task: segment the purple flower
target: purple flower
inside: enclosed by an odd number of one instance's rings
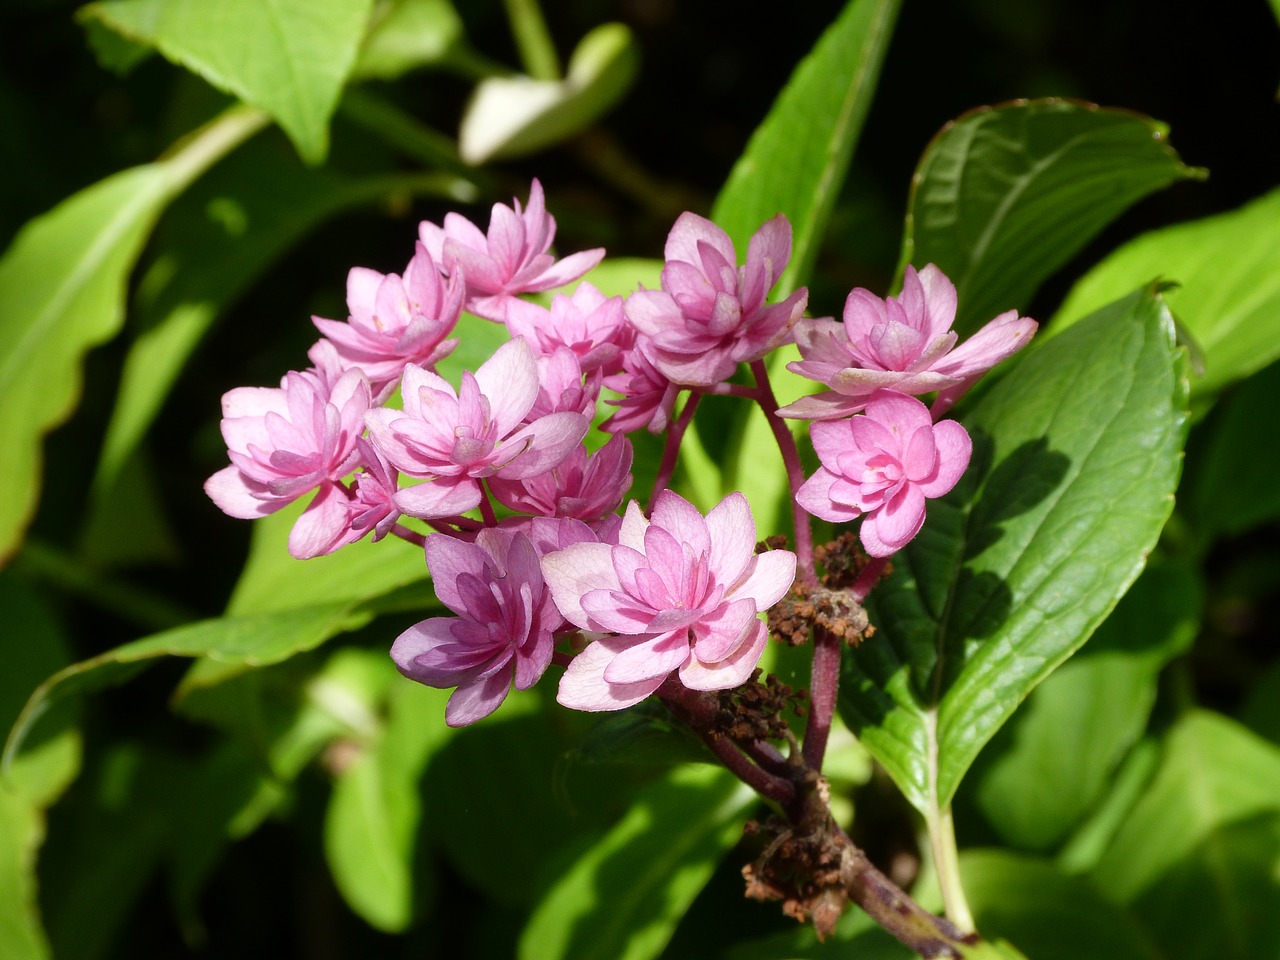
[[[446,215],[443,228],[429,222],[420,223],[420,240],[442,271],[451,277],[460,271],[467,288],[466,309],[479,316],[499,322],[503,320],[508,299],[519,294],[555,289],[579,278],[601,261],[604,255],[603,247],[581,252],[557,261],[548,251],[554,239],[556,227],[555,220],[547,213],[541,183],[533,179],[527,208],[522,210],[518,200],[514,200],[514,208],[499,204],[493,206],[487,235],[461,215],[451,212]]]
[[[585,374],[602,368],[606,374],[621,370],[621,353],[631,345],[635,333],[626,321],[621,297],[607,298],[591,284],[584,282],[578,285],[572,296],[555,295],[549,308],[514,298],[507,302],[505,323],[512,336],[524,336],[536,353],[546,357],[560,347],[568,348],[576,355]]]
[[[347,302],[351,317],[344,323],[313,316],[313,322],[332,345],[346,368],[360,368],[369,380],[375,395],[388,394],[408,363],[431,368],[454,348],[458,341],[445,339],[455,326],[461,312],[464,289],[455,276],[446,283],[425,247],[419,242],[415,255],[406,268],[403,277],[358,267],[348,273]]]
[[[816,422],[809,433],[822,465],[797,493],[796,501],[811,514],[836,523],[864,517],[859,533],[865,550],[874,557],[887,557],[904,547],[919,531],[925,519],[925,499],[939,497],[951,490],[969,464],[972,448],[970,437],[958,422],[947,420],[934,424],[927,408],[921,401],[893,391],[880,390],[870,396],[863,414],[844,420]]]
[[[952,330],[957,300],[955,287],[936,265],[929,264],[918,273],[911,265],[906,268],[901,296],[881,299],[862,287],[852,291],[846,301],[842,324],[829,318],[805,318],[795,324],[795,339],[803,360],[787,364],[791,371],[827,385],[832,391],[802,398],[778,411],[784,417],[821,420],[840,418],[861,411],[874,391],[884,388],[911,395],[939,392],[934,408],[935,416],[947,409],[989,369],[1024,346],[1037,329],[1036,322],[1010,311],[997,317],[956,348],[957,334]]]
[[[514,682],[516,689],[529,689],[542,675],[551,661],[555,632],[564,622],[545,588],[537,551],[526,534],[495,528],[479,531],[474,544],[439,534],[428,536],[424,551],[437,596],[457,617],[437,617],[420,622],[398,636],[390,653],[401,673],[413,680],[438,688],[457,687],[446,706],[446,723],[455,727],[472,723],[492,713],[503,701]]]
[[[205,484],[205,492],[225,514],[246,520],[271,514],[328,481],[338,480],[357,466],[356,445],[363,429],[363,417],[370,404],[370,388],[360,371],[350,371],[339,378],[331,390],[317,371],[286,373],[279,388],[236,388],[223,395],[221,429],[232,465],[214,474]]]
[[[539,386],[536,361],[522,338],[504,343],[475,373],[463,372],[459,393],[438,375],[414,366],[406,367],[402,382],[403,411],[383,408],[369,411],[366,421],[371,439],[392,466],[407,475],[431,480],[401,489],[394,499],[401,512],[423,518],[453,516],[475,508],[481,501],[480,477],[524,478],[549,470],[565,459],[582,440],[590,425],[587,417],[575,412],[552,413],[529,424],[521,425],[538,396]]]
[[[791,252],[791,226],[781,214],[766,222],[751,238],[745,266],[738,268],[734,246],[725,232],[705,218],[686,212],[679,217],[667,238],[660,291],[638,290],[626,300],[626,315],[635,328],[651,340],[653,360],[664,375],[678,385],[709,386],[732,377],[739,363],[757,360],[786,339],[790,328],[807,306],[807,290],[797,290],[782,302],[766,307],[765,300],[788,263]]]
[[[542,567],[547,584],[565,620],[587,631],[609,634],[590,643],[571,663],[561,680],[558,699],[565,707],[593,711],[622,709],[655,692],[674,670],[685,687],[701,690],[729,689],[744,683],[758,662],[767,638],[767,626],[756,616],[779,600],[794,581],[796,556],[781,549],[755,554],[755,526],[747,501],[740,493],[730,494],[704,518],[692,505],[667,489],[658,498],[649,521],[633,500],[618,531],[618,544],[580,543],[543,556]]]

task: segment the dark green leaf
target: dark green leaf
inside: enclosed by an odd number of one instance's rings
[[[1065,876],[1045,861],[997,850],[968,850],[960,856],[961,877],[980,932],[987,938],[1006,938],[1033,960],[1156,960],[1163,956],[1139,924],[1119,907],[1105,899],[1102,892],[1085,879]]]
[[[1280,190],[1276,190],[1235,211],[1151,232],[1134,240],[1104,260],[1073,287],[1054,320],[1054,327],[1070,324],[1134,286],[1160,278],[1179,284],[1167,294],[1168,304],[1204,354],[1204,376],[1194,379],[1191,387],[1196,395],[1208,395],[1280,358],[1280,278],[1275,251],[1280,247]]]
[[[679,768],[641,793],[627,816],[593,846],[551,887],[536,908],[521,940],[519,956],[528,960],[643,960],[660,954],[681,916],[711,875],[717,862],[740,834],[742,813],[755,801],[755,795],[724,770],[698,765]]]
[[[323,162],[329,147],[328,123],[354,64],[373,0],[220,0],[212,5],[198,0],[101,0],[82,9],[81,16],[95,18],[135,43],[153,46],[169,59],[199,74],[210,84],[264,110],[281,125],[308,164]]]
[[[1055,99],[1018,103],[975,111],[946,126],[925,152],[913,182],[902,261],[921,267],[932,261],[957,285],[959,300],[955,330],[967,334],[1005,310],[1025,308],[1039,285],[1068,261],[1109,222],[1142,197],[1184,178],[1204,175],[1182,164],[1157,123],[1137,114]],[[1089,312],[1105,305],[1153,278],[1144,274],[1092,303]]]
[[[1199,627],[1201,602],[1198,579],[1189,569],[1162,564],[1148,567],[1083,649],[1041,684],[985,750],[974,772],[977,803],[1002,839],[1022,849],[1043,850],[1058,844],[1104,795],[1121,760],[1143,734],[1156,696],[1158,674],[1165,663],[1189,647]]]
[[[935,816],[946,806],[977,753],[1029,693],[1088,638],[1136,578],[1172,507],[1185,430],[1186,386],[1168,312],[1159,296],[1143,290],[1107,308],[1070,333],[1034,349],[971,410],[965,422],[976,444],[968,474],[948,497],[931,503],[925,529],[895,560],[895,574],[874,592],[872,621],[880,631],[851,655],[840,695],[844,719],[922,813]]]
[[[777,288],[782,295],[806,283],[869,109],[901,0],[851,0],[796,70],[731,172],[714,205],[711,218],[731,236],[743,254],[749,237],[767,220],[782,211],[793,227],[793,257]]]
[[[1142,917],[1169,957],[1223,960],[1273,956],[1280,954],[1280,889],[1274,881],[1280,866],[1280,750],[1224,717],[1206,711],[1186,715],[1168,735],[1163,762],[1155,778],[1095,870],[1094,879],[1110,898],[1131,908]]]

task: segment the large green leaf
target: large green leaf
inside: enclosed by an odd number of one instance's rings
[[[984,751],[974,771],[976,801],[994,829],[1008,843],[1029,850],[1045,850],[1060,842],[1103,797],[1121,760],[1143,734],[1156,697],[1159,672],[1169,660],[1189,648],[1199,627],[1201,600],[1198,580],[1191,570],[1167,564],[1149,566],[1086,646],[1040,685]]]
[[[1170,307],[1203,353],[1204,375],[1193,380],[1192,389],[1197,394],[1211,394],[1234,381],[1255,372],[1280,357],[1280,190],[1273,191],[1235,211],[1147,233],[1116,251],[1076,283],[1054,319],[1054,327],[1066,326],[1139,284],[1163,277],[1180,285],[1166,294]]]
[[[902,263],[937,264],[958,287],[959,301],[955,328],[965,334],[1008,309],[1025,308],[1038,286],[1126,208],[1149,193],[1201,172],[1184,166],[1165,140],[1162,126],[1137,114],[1055,99],[1018,103],[975,111],[946,126],[925,151],[913,182]],[[1105,305],[1153,278],[1142,275],[1092,305],[1091,310]]]
[[[1169,733],[1160,770],[1093,872],[1096,883],[1109,897],[1132,908],[1147,924],[1169,958],[1250,958],[1280,955],[1280,889],[1274,881],[1280,868],[1280,750],[1226,718],[1207,712],[1194,712],[1184,717]]]
[[[262,109],[280,124],[308,164],[323,162],[329,147],[328,123],[355,62],[373,0],[220,0],[216,4],[195,0],[103,0],[83,8],[81,16],[95,18],[132,41],[156,47],[166,58],[197,73],[214,86]]]
[[[852,0],[796,69],[731,172],[714,205],[711,217],[744,252],[749,237],[768,219],[781,211],[789,218],[793,229],[792,261],[777,287],[782,294],[806,282],[868,112],[901,0]]]
[[[362,44],[351,76],[357,79],[372,78],[391,80],[411,70],[444,61],[463,38],[463,25],[452,3],[447,0],[393,0],[375,6],[367,35]]]
[[[700,765],[681,767],[637,796],[632,809],[618,825],[585,852],[541,900],[521,938],[519,956],[528,960],[640,960],[658,956],[687,907],[706,883],[718,861],[741,833],[741,815],[755,800],[755,794],[722,769]]]
[[[1174,340],[1172,318],[1157,294],[1145,289],[1105,309],[1074,330],[1035,349],[972,408],[965,422],[976,443],[968,474],[948,497],[930,504],[926,528],[895,560],[893,576],[872,595],[876,635],[849,656],[840,698],[843,716],[916,807],[932,818],[947,807],[957,785],[981,748],[1036,685],[1085,641],[1137,576],[1172,507],[1185,430],[1186,385]]]

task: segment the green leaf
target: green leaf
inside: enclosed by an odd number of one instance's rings
[[[308,164],[324,161],[329,145],[328,123],[355,62],[373,0],[220,0],[215,4],[196,0],[101,0],[82,9],[81,16],[96,19],[135,43],[153,46],[170,60],[195,72],[215,87],[260,108],[280,124]]]
[[[1102,858],[1092,877],[1110,898],[1131,908],[1143,918],[1170,958],[1247,958],[1276,955],[1280,950],[1280,890],[1274,881],[1280,866],[1280,750],[1226,718],[1207,712],[1192,712],[1181,719],[1168,735],[1163,761],[1157,775]]]
[[[125,286],[139,252],[161,208],[204,169],[260,126],[255,112],[241,109],[226,113],[191,138],[166,160],[120,172],[78,193],[24,226],[0,261],[0,341],[6,345],[0,360],[0,436],[5,436],[7,489],[0,499],[0,564],[4,563],[15,548],[35,507],[41,463],[40,441],[44,432],[64,420],[75,406],[80,390],[80,360],[87,350],[115,335],[123,319]]]
[[[284,509],[254,522],[250,554],[226,610],[231,615],[258,614],[372,599],[414,582],[425,580],[427,573],[421,549],[396,537],[389,537],[376,543],[367,538],[345,546],[332,554],[302,561],[289,556],[287,547],[290,530],[310,498],[306,497]]]
[[[639,960],[659,956],[685,910],[708,880],[716,864],[740,834],[742,813],[755,801],[755,794],[722,769],[699,765],[680,768],[639,794],[626,817],[579,858],[538,904],[520,942],[519,956],[528,960]]]
[[[1066,327],[1128,288],[1160,278],[1179,284],[1167,293],[1168,304],[1204,355],[1204,375],[1191,383],[1194,395],[1208,396],[1280,358],[1280,279],[1275,250],[1280,247],[1280,188],[1232,212],[1154,231],[1139,237],[1113,253],[1076,283],[1054,319],[1054,327]]]
[[[1163,564],[1148,567],[1083,649],[1041,684],[986,748],[975,770],[975,799],[991,825],[1006,842],[1024,849],[1045,850],[1060,842],[1105,794],[1122,759],[1143,734],[1155,699],[1160,668],[1191,645],[1200,626],[1200,583],[1190,569]]]
[[[404,931],[412,920],[414,903],[422,898],[414,888],[413,859],[421,807],[418,780],[431,755],[453,732],[442,722],[445,703],[452,691],[430,689],[398,679],[393,686],[389,720],[375,742],[358,755],[348,768],[339,772],[325,819],[324,850],[337,887],[353,910],[376,928],[392,933]]]
[[[782,211],[790,220],[793,231],[792,259],[777,288],[780,296],[806,283],[869,109],[901,0],[850,0],[837,20],[824,33],[809,55],[800,63],[734,167],[715,202],[711,217],[743,251],[750,236],[767,220]]]
[[[894,561],[894,574],[873,593],[872,621],[880,630],[849,657],[840,700],[845,720],[919,810],[931,817],[947,807],[961,779],[981,748],[1035,687],[1086,640],[1136,578],[1172,507],[1185,430],[1185,386],[1170,315],[1158,296],[1144,289],[1100,312],[1089,321],[1033,350],[971,409],[965,422],[976,444],[969,471],[949,496],[931,503],[924,530]]]
[[[974,913],[977,927],[985,938],[1006,938],[1034,960],[1157,960],[1164,957],[1134,918],[1110,901],[1089,881],[1060,873],[1048,862],[1004,851],[990,850],[968,850],[961,854],[960,867],[966,895]]]
[[[1204,176],[1204,172],[1184,166],[1165,140],[1165,130],[1151,119],[1133,113],[1054,99],[1018,103],[973,111],[945,127],[928,147],[913,179],[902,261],[921,267],[932,261],[955,283],[959,296],[955,330],[966,334],[1006,310],[1025,307],[1040,284],[1075,255],[1112,220],[1139,199],[1184,178]],[[1092,303],[1087,313],[1111,302],[1153,278],[1144,274]]]
[[[639,62],[638,46],[629,28],[619,22],[598,26],[582,39],[570,59],[564,80],[535,79],[525,76],[487,78],[478,85],[462,121],[458,141],[459,154],[467,163],[478,165],[494,160],[526,155],[563,140],[588,126],[620,100],[635,80]]]
[[[0,262],[0,340],[7,344],[0,362],[0,432],[6,439],[6,495],[0,498],[0,563],[12,552],[35,506],[41,463],[41,434],[68,417],[80,393],[80,361],[85,351],[115,335],[122,321],[125,283],[134,261],[169,193],[168,171],[162,166],[148,165],[121,172],[85,190],[24,226]]]
[[[50,956],[49,944],[41,926],[36,900],[35,857],[44,835],[43,817],[30,801],[14,791],[0,787],[0,954],[13,960],[44,960]]]
[[[446,60],[464,34],[462,22],[450,0],[394,0],[374,7],[371,21],[352,72],[353,79],[373,78],[391,80],[420,67],[438,64]]]

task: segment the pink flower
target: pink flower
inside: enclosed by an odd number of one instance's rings
[[[342,375],[330,391],[316,372],[290,372],[282,380],[280,388],[237,387],[223,395],[221,430],[232,464],[210,477],[204,489],[217,506],[230,516],[247,520],[271,514],[321,485],[326,480],[338,480],[357,466],[353,452],[363,429],[363,417],[370,404],[369,385],[358,370]]]
[[[802,419],[836,419],[861,411],[874,391],[884,388],[911,395],[939,392],[934,408],[935,417],[948,408],[987,371],[1025,345],[1038,327],[1035,321],[1010,311],[992,320],[957,349],[957,334],[952,331],[957,299],[955,287],[935,265],[929,264],[918,273],[911,265],[906,268],[901,296],[881,299],[863,288],[854,289],[847,298],[842,324],[829,318],[806,318],[797,322],[794,333],[803,360],[787,364],[791,371],[829,386],[831,391],[803,398],[780,409],[781,416]]]
[[[537,398],[539,387],[536,362],[523,338],[504,343],[475,373],[463,372],[459,393],[438,375],[414,366],[406,367],[402,382],[403,411],[383,408],[369,411],[366,420],[370,438],[393,466],[407,475],[431,480],[401,489],[394,500],[403,513],[423,518],[453,516],[475,508],[481,501],[480,479],[491,476],[520,479],[549,470],[563,461],[582,440],[590,425],[587,418],[576,412],[552,413],[522,427],[522,422]]]
[[[472,723],[492,713],[502,703],[513,683],[517,689],[528,689],[542,676],[551,660],[555,632],[564,622],[544,586],[537,552],[526,534],[490,527],[479,532],[474,544],[439,534],[427,537],[424,551],[437,596],[457,617],[434,617],[410,627],[395,640],[390,653],[399,670],[409,678],[436,688],[457,687],[446,706],[446,723],[455,727]]]
[[[397,472],[378,449],[364,437],[357,442],[363,461],[363,468],[354,479],[354,495],[348,505],[353,539],[359,539],[371,529],[375,532],[371,540],[376,542],[387,536],[402,513],[394,501],[399,489]]]
[[[577,356],[583,371],[588,374],[602,368],[607,374],[621,370],[621,351],[629,347],[635,335],[626,322],[621,297],[607,298],[591,284],[584,282],[578,285],[572,296],[555,295],[549,308],[514,298],[507,301],[505,323],[512,336],[524,336],[534,351],[543,356],[551,355],[558,347],[568,348]]]
[[[618,407],[617,411],[600,426],[601,431],[617,434],[625,434],[643,428],[655,434],[665,431],[671,419],[679,387],[662,374],[651,357],[648,338],[640,337],[629,351],[623,354],[623,372],[605,378],[605,386],[619,395],[618,399],[606,399],[606,403]]]
[[[602,248],[581,252],[557,261],[548,251],[554,239],[556,227],[555,220],[547,213],[541,183],[533,179],[527,209],[522,210],[518,200],[514,200],[514,209],[497,203],[493,207],[487,236],[466,218],[452,211],[446,215],[443,228],[429,222],[420,223],[420,238],[435,262],[445,274],[452,276],[460,271],[467,288],[466,309],[479,316],[499,322],[503,320],[508,299],[518,294],[551,290],[579,278],[601,261],[604,255]]]
[[[622,709],[655,692],[674,670],[685,687],[701,690],[729,689],[744,683],[758,662],[767,638],[767,626],[756,616],[782,598],[795,578],[796,556],[785,550],[755,554],[755,524],[744,496],[731,493],[704,518],[692,505],[667,489],[658,498],[649,521],[633,500],[618,531],[618,544],[580,543],[543,556],[542,566],[547,585],[566,620],[585,630],[609,635],[591,642],[571,663],[561,680],[558,699],[565,707],[593,711]]]
[[[585,379],[577,355],[567,347],[557,346],[552,353],[535,357],[539,386],[537,399],[524,419],[529,422],[551,413],[568,411],[581,413],[590,420],[594,419],[603,378],[599,369],[594,370]]]
[[[536,516],[571,518],[593,523],[603,520],[615,511],[632,482],[630,470],[633,458],[632,444],[625,437],[615,436],[601,449],[590,455],[579,445],[566,460],[551,470],[518,480],[508,480],[496,477],[489,480],[491,492],[501,503],[515,511]]]
[[[635,328],[651,339],[654,361],[663,374],[678,385],[709,386],[730,378],[740,363],[758,360],[783,341],[807,304],[807,290],[797,290],[781,303],[766,307],[765,300],[788,263],[791,252],[791,227],[781,213],[765,223],[751,239],[745,266],[739,268],[733,244],[725,232],[705,218],[686,212],[678,218],[667,239],[660,291],[639,290],[626,300],[626,315]]]
[[[464,290],[456,277],[445,283],[426,248],[419,243],[414,257],[405,270],[403,277],[358,267],[348,273],[347,302],[351,317],[344,323],[313,316],[313,323],[333,345],[346,368],[360,368],[370,381],[374,394],[390,393],[390,389],[408,363],[430,368],[455,348],[457,340],[445,340],[460,316]]]
[[[796,500],[808,513],[836,523],[864,517],[859,533],[866,552],[875,557],[886,557],[898,551],[917,535],[925,519],[925,499],[940,497],[952,489],[968,465],[973,447],[968,434],[958,422],[947,420],[934,424],[923,402],[894,391],[877,390],[866,403],[865,414],[842,420],[813,423],[809,434],[823,466],[797,491]]]

